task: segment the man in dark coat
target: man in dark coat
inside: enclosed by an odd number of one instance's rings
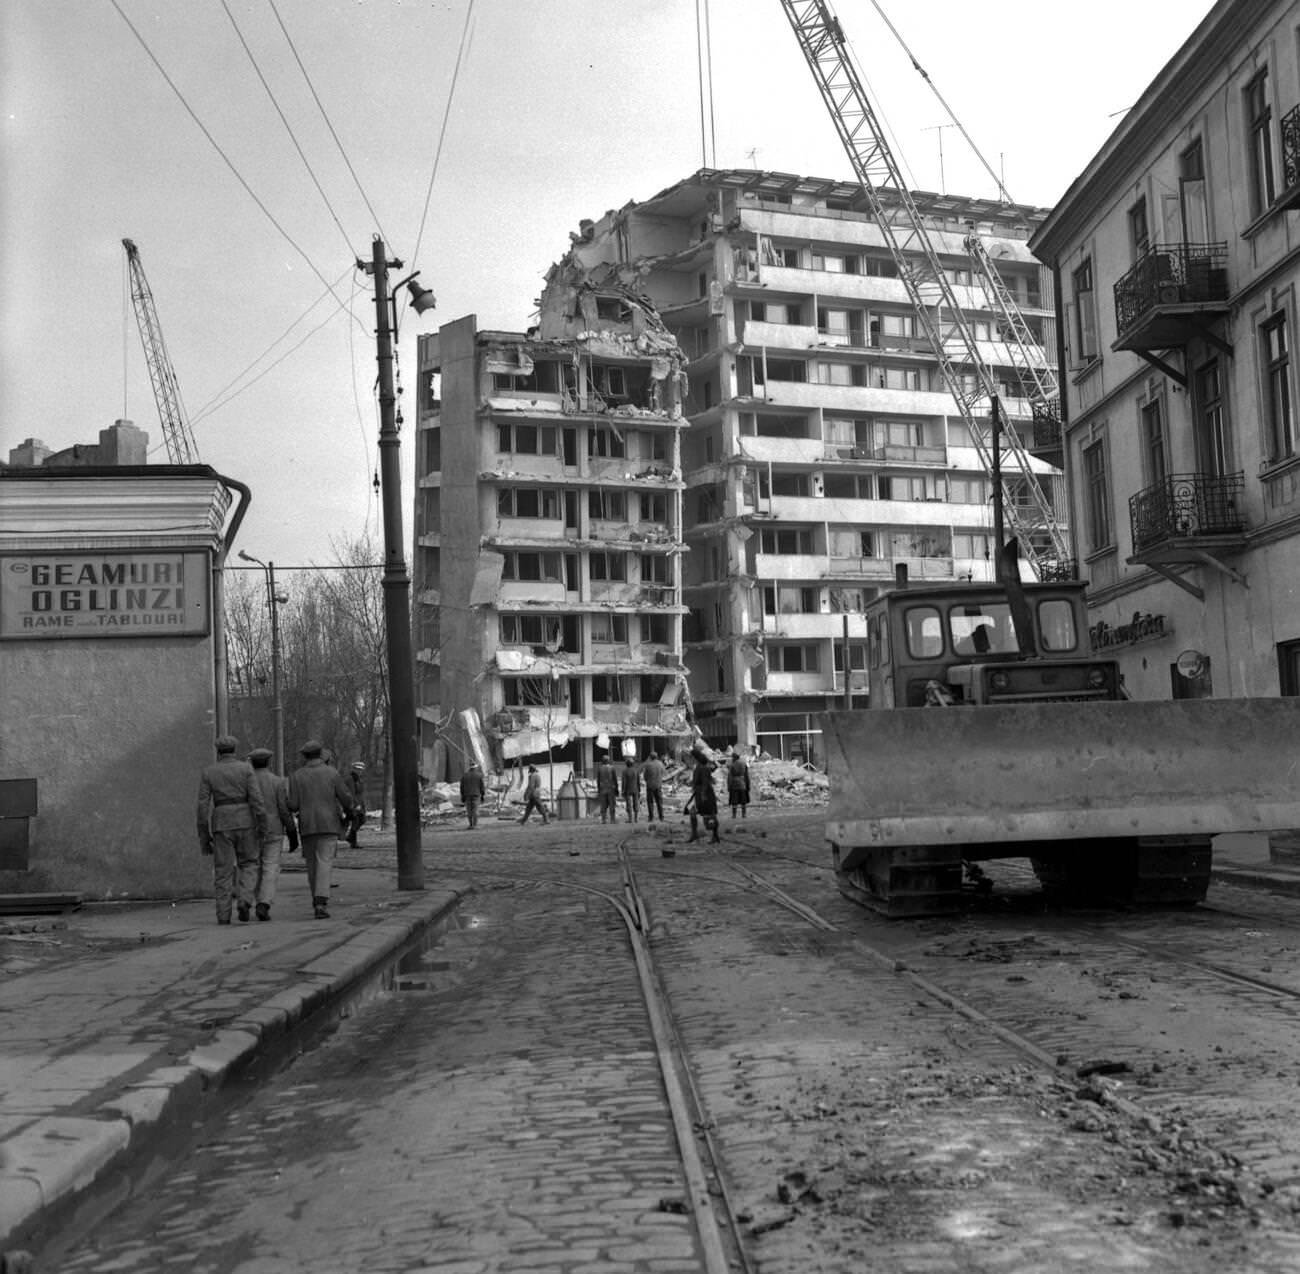
[[[460,780],[460,792],[462,801],[465,807],[469,829],[475,829],[478,824],[478,809],[485,795],[485,784],[483,774],[477,763],[472,763]]]
[[[331,885],[331,870],[336,844],[342,832],[341,816],[350,817],[354,801],[347,784],[334,767],[326,764],[322,758],[322,743],[311,739],[300,748],[305,763],[289,777],[289,808],[297,814],[315,918],[329,919],[328,905]]]
[[[632,759],[627,757],[621,776],[621,791],[627,816],[629,822],[637,822],[639,817],[641,785],[641,775]]]
[[[534,808],[540,813],[544,826],[548,821],[548,815],[544,804],[541,799],[542,778],[535,766],[529,766],[525,790],[525,803],[523,815],[520,820],[521,824],[526,823]]]
[[[196,810],[198,835],[201,852],[212,856],[216,916],[219,924],[231,924],[232,903],[237,900],[240,921],[249,920],[256,880],[260,840],[266,829],[266,815],[250,764],[235,755],[238,744],[234,736],[222,735],[215,740],[217,760],[203,769],[199,785]]]
[[[597,764],[595,775],[596,779],[598,804],[602,823],[617,821],[616,816],[618,789],[619,785],[617,772],[609,759],[606,757]]]
[[[641,769],[645,787],[648,822],[654,822],[656,811],[661,822],[663,821],[662,786],[665,769],[657,754],[653,752]]]
[[[258,921],[270,921],[270,906],[275,898],[284,839],[288,836],[290,853],[298,848],[298,833],[288,802],[287,781],[269,768],[273,753],[264,747],[250,751],[248,758],[253,768],[253,775],[266,815],[266,829],[259,842],[259,857],[255,889],[256,913]]]
[[[739,750],[736,750],[727,766],[727,780],[731,817],[734,821],[738,808],[742,818],[747,818],[747,808],[750,798],[750,774],[748,766]]]
[[[703,818],[705,827],[712,831],[712,843],[719,843],[717,797],[713,782],[714,763],[700,752],[694,754],[696,762],[692,777],[692,794],[688,804],[691,826],[690,842],[699,839],[698,819]]]
[[[353,803],[352,810],[345,827],[346,839],[350,848],[357,848],[357,839],[359,830],[366,820],[366,809],[364,776],[366,767],[362,761],[352,763],[347,780]]]

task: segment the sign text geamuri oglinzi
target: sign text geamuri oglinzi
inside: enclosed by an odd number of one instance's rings
[[[209,629],[209,555],[203,551],[113,551],[100,552],[0,554],[0,639],[164,635],[189,636],[206,634]]]

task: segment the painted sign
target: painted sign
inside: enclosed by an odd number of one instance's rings
[[[1093,652],[1101,652],[1123,646],[1129,646],[1148,641],[1160,639],[1174,635],[1172,628],[1166,626],[1166,617],[1161,614],[1135,612],[1129,622],[1113,626],[1101,620],[1090,627],[1089,633]]]
[[[105,552],[0,554],[0,639],[17,639],[205,635],[209,630],[209,573],[207,552],[154,552],[111,551]]]

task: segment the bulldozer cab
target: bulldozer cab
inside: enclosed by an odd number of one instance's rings
[[[892,589],[875,599],[866,610],[870,702],[873,707],[907,707],[1087,699],[1121,698],[1118,669],[1114,661],[1091,658],[1082,581],[1021,585],[1032,629],[1032,642],[1021,641],[1006,590],[995,583],[965,583]]]

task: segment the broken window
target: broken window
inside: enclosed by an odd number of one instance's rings
[[[626,454],[625,442],[621,435],[606,426],[595,426],[588,429],[588,458],[624,458]]]
[[[596,489],[589,492],[589,515],[593,520],[626,521],[626,492]]]
[[[518,424],[498,424],[498,453],[505,454],[552,455],[557,453],[557,435],[555,427]]]
[[[594,581],[626,581],[627,576],[625,555],[621,553],[608,553],[596,552],[589,556],[589,576]]]
[[[632,309],[624,299],[617,297],[596,297],[596,312],[598,318],[624,324],[632,322],[633,317]]]
[[[507,487],[498,491],[498,515],[504,517],[558,519],[560,515],[559,506],[559,496],[557,491]]]
[[[641,555],[641,578],[643,582],[655,583],[669,585],[673,583],[672,557],[664,555]]]
[[[668,505],[667,496],[662,493],[647,493],[643,492],[638,495],[639,506],[638,520],[643,523],[657,523],[666,524],[668,519]]]
[[[596,614],[591,616],[591,639],[594,644],[626,644],[628,639],[628,629],[627,616],[615,614]]]
[[[504,554],[502,578],[523,581],[542,581],[559,582],[561,578],[561,555],[557,553],[521,551],[512,551]]]

